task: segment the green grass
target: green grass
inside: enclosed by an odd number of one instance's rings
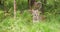
[[[0,32],[60,32],[60,25],[59,18],[60,20],[60,15],[55,16],[55,15],[50,13],[46,13],[45,17],[46,15],[46,20],[45,21],[41,21],[38,23],[34,23],[33,25],[32,20],[32,16],[28,11],[24,11],[23,14],[19,14],[19,11],[17,11],[17,17],[15,21],[12,16],[11,18],[10,16],[5,18],[6,19],[2,19],[4,20],[0,22]],[[0,15],[2,13],[1,11]],[[1,15],[0,17],[2,17]],[[56,17],[56,18],[55,19],[55,17]],[[0,20],[1,20],[1,19],[0,18]]]
[[[17,10],[17,14],[16,16],[17,16],[16,20],[14,20],[13,15],[13,11],[14,13],[13,8],[13,0],[6,0],[5,2],[7,7],[7,11],[8,10],[10,15],[8,17],[8,14],[5,18],[4,15],[4,11],[1,10],[3,10],[3,6],[1,4],[0,7],[0,32],[60,32],[60,14],[56,14],[54,14],[58,12],[59,13],[60,11],[60,6],[59,8],[60,4],[60,1],[58,0],[54,1],[56,0],[47,0],[47,4],[45,6],[45,15],[43,15],[47,18],[43,21],[38,22],[40,23],[32,23],[32,14],[31,16],[30,12],[26,11],[28,10],[28,0],[16,0],[17,4],[16,2],[17,6],[17,9],[18,11],[19,10],[18,12]],[[20,14],[20,10],[25,12],[21,13],[23,14]],[[36,0],[39,1],[41,0]],[[43,2],[42,4],[44,4]]]

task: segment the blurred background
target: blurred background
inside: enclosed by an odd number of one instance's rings
[[[60,0],[6,0],[0,0],[0,32],[60,32]],[[41,12],[41,14],[40,15],[42,14],[44,16],[40,16],[42,18],[39,20],[42,20],[37,23],[33,23],[32,19],[33,20],[32,16],[33,17],[32,13],[34,12],[28,11],[35,8],[31,8],[35,5],[33,5],[34,3],[34,1],[36,1],[37,5],[38,3],[37,2],[40,2],[42,4],[38,7],[42,7],[40,9],[40,11],[38,8],[39,12]],[[41,6],[41,5],[42,5],[43,6]]]

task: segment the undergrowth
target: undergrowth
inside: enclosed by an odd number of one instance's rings
[[[0,23],[0,32],[60,32],[60,16],[59,18],[60,15],[56,15],[55,17],[55,14],[47,13],[45,14],[46,18],[46,20],[45,21],[41,21],[38,23],[34,23],[33,25],[32,20],[32,16],[29,12],[25,11],[24,10],[23,14],[19,14],[20,12],[18,10],[17,15],[17,17],[15,21],[14,18],[9,16],[9,17],[4,18],[3,21],[1,18],[0,20],[2,20]],[[1,15],[0,18],[2,17]],[[1,14],[1,13],[0,12],[0,14]]]

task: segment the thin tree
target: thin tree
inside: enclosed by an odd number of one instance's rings
[[[14,20],[16,17],[16,0],[14,0]]]

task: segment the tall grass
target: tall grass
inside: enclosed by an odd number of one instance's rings
[[[47,13],[45,14],[46,18],[45,22],[43,21],[38,22],[40,23],[34,23],[33,25],[32,20],[32,16],[28,11],[24,11],[23,14],[18,14],[21,12],[17,11],[17,16],[16,20],[13,20],[13,17],[7,17],[4,19],[2,19],[4,20],[0,22],[0,32],[60,32],[60,25],[59,21],[60,17],[59,18],[60,15],[56,15],[55,17],[55,14]],[[2,17],[1,15],[0,17]],[[1,18],[0,20],[2,20]],[[0,14],[1,14],[1,13],[0,12]]]

